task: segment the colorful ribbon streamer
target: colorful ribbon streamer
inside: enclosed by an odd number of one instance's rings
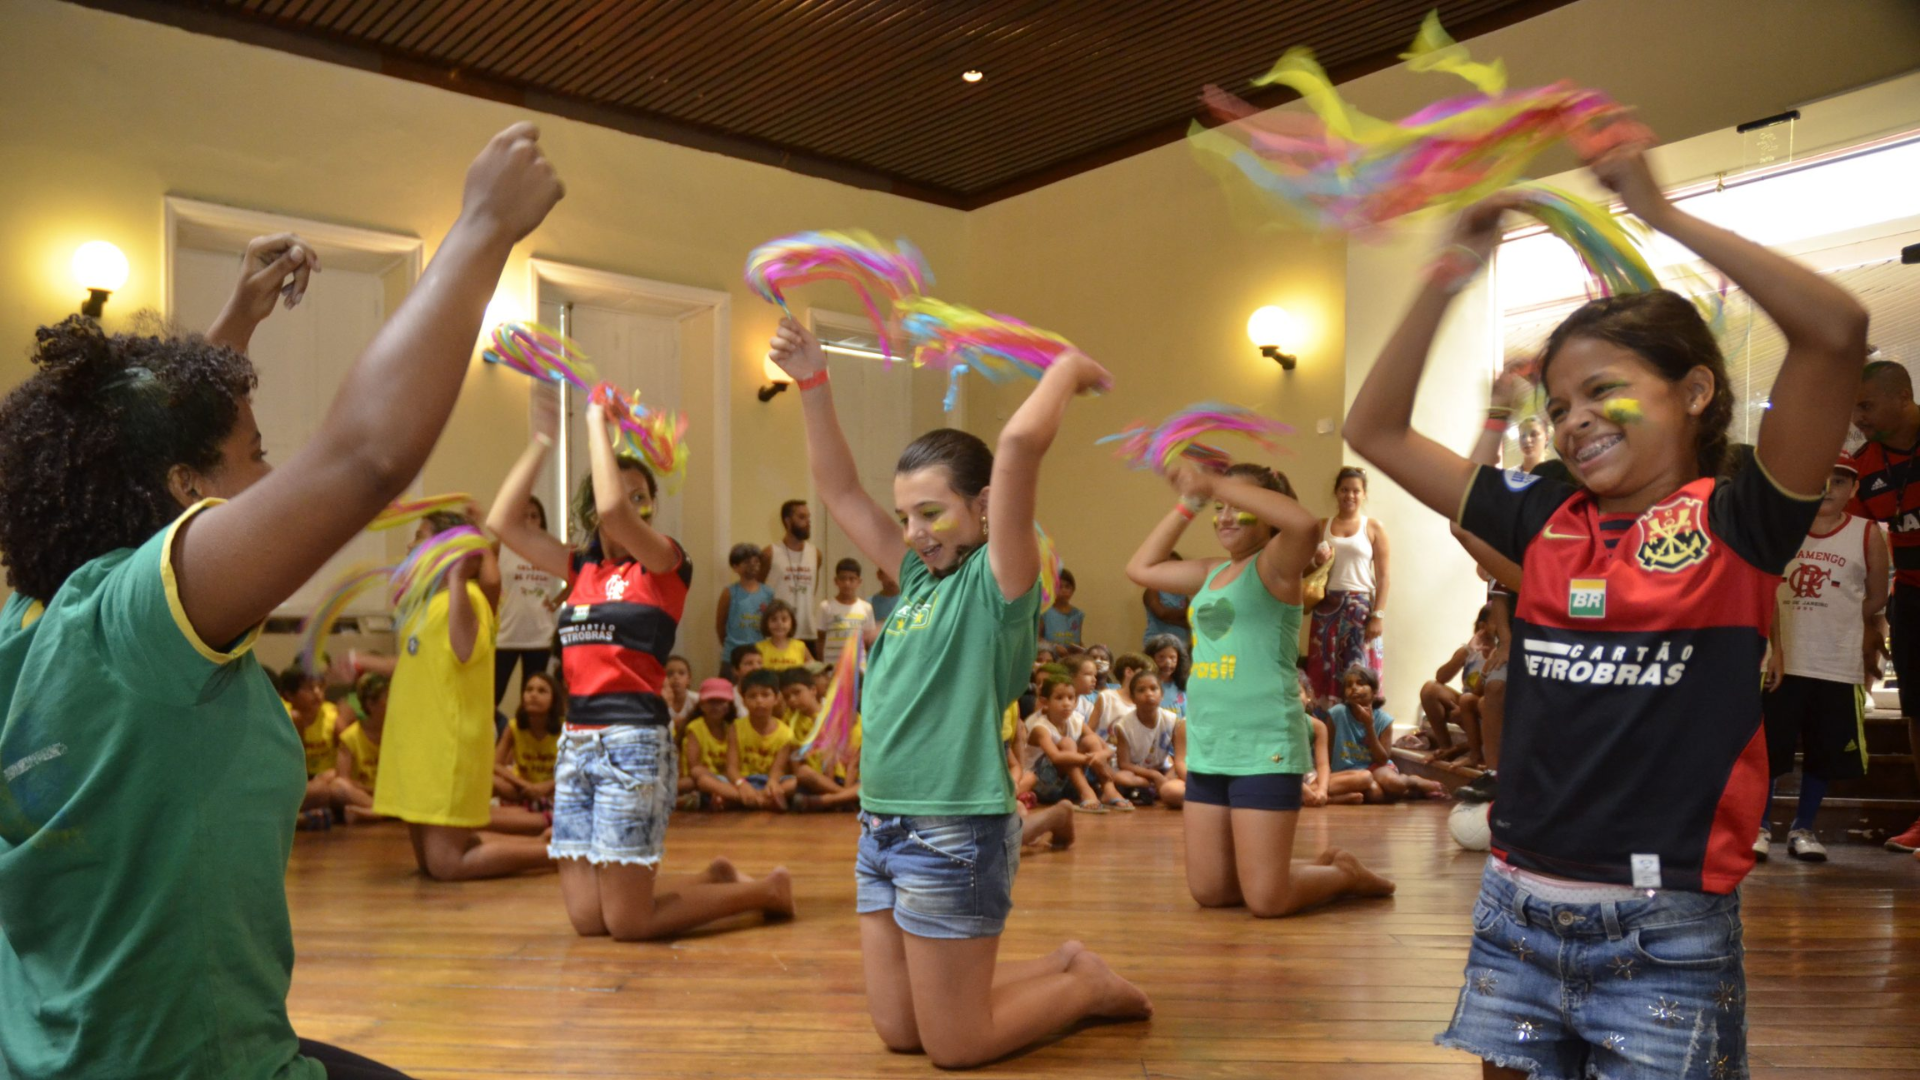
[[[1041,606],[1043,611],[1053,605],[1057,596],[1063,564],[1053,540],[1036,521],[1034,528],[1037,536],[1041,567],[1039,575],[1039,583],[1041,591]]]
[[[1200,442],[1201,437],[1221,432],[1243,435],[1270,452],[1278,450],[1273,437],[1291,434],[1294,428],[1241,406],[1217,402],[1202,402],[1176,412],[1153,428],[1142,423],[1098,440],[1099,444],[1118,443],[1116,454],[1132,468],[1166,475],[1182,457],[1209,468],[1224,469],[1231,459],[1222,449]]]
[[[325,642],[350,603],[360,595],[390,579],[396,567],[361,564],[348,570],[331,584],[313,613],[302,626],[299,659],[304,670],[316,678],[323,673],[324,667],[321,658]]]
[[[462,559],[487,548],[488,542],[478,529],[470,525],[463,525],[437,534],[416,546],[392,573],[389,580],[389,597],[399,624],[404,625],[412,616],[439,588],[448,570]]]
[[[874,298],[876,291],[896,304],[921,294],[932,281],[932,274],[917,249],[904,238],[898,239],[893,250],[864,230],[802,232],[768,241],[749,252],[745,269],[746,284],[762,299],[779,305],[790,318],[792,314],[782,289],[822,280],[837,280],[852,286],[879,337],[886,364],[894,362],[887,325]]]
[[[957,377],[970,369],[997,383],[1015,374],[1038,380],[1061,355],[1075,348],[1068,339],[1015,318],[923,296],[904,300],[895,306],[902,331],[913,348],[912,361],[915,367],[933,365],[948,368],[950,386],[943,406],[950,412],[957,395]]]
[[[444,511],[462,513],[471,501],[471,496],[465,493],[451,493],[410,500],[397,500],[379,513],[368,527],[369,531],[380,531],[399,527],[419,520],[431,514]]]
[[[1519,210],[1541,221],[1548,231],[1569,245],[1581,259],[1602,295],[1652,291],[1661,285],[1626,225],[1603,207],[1544,184],[1530,183],[1515,188],[1526,200]]]
[[[568,383],[583,391],[597,380],[594,368],[573,342],[554,331],[536,324],[516,322],[502,322],[490,334],[490,346],[483,351],[483,359],[542,380]]]
[[[823,771],[830,773],[849,751],[853,729],[859,718],[860,683],[864,675],[866,660],[865,635],[857,632],[842,650],[821,705],[821,713],[812,733],[795,754],[795,758],[803,758],[818,750],[822,752]]]

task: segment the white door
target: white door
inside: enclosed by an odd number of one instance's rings
[[[643,403],[676,410],[680,402],[680,321],[677,316],[618,310],[581,303],[568,304],[564,314],[559,303],[542,302],[539,322],[551,328],[560,329],[564,318],[567,333],[603,380],[609,381],[628,394],[640,389]],[[567,492],[572,493],[590,471],[586,442],[586,394],[568,393]],[[678,540],[684,530],[680,500],[665,497],[657,500],[653,527]],[[538,492],[556,491],[552,469],[558,466],[549,466],[549,475],[536,487]],[[549,520],[558,523],[562,511],[549,505]]]
[[[386,315],[383,284],[379,275],[328,265],[323,274],[315,276],[303,302],[292,310],[278,309],[254,333],[248,350],[260,380],[251,400],[270,463],[285,464],[316,431],[345,375],[382,324]],[[228,300],[239,272],[241,250],[206,250],[183,246],[175,249],[172,320],[183,331],[204,332]],[[361,532],[277,610],[276,614],[305,615],[315,607],[324,591],[347,567],[363,562],[378,564],[388,559],[385,534]],[[385,596],[377,590],[363,595],[347,614],[385,614]]]
[[[899,455],[913,437],[911,425],[911,381],[909,371],[899,366],[888,372],[877,359],[828,353],[828,363],[835,404],[859,472],[861,485],[882,508],[894,509],[893,478]],[[863,567],[863,595],[870,595],[879,588],[875,567],[817,505],[815,511],[816,532],[825,557],[826,594],[831,596],[833,568],[842,557],[859,559]]]

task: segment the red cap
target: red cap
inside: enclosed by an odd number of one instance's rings
[[[699,700],[722,700],[730,702],[734,699],[734,685],[724,678],[710,678],[701,683],[699,693]]]
[[[1843,456],[1834,464],[1833,471],[1843,471],[1848,473],[1858,480],[1860,473],[1858,467],[1849,456]]]

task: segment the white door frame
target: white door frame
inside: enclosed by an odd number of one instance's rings
[[[409,289],[421,276],[424,258],[424,242],[418,237],[167,195],[164,199],[163,232],[163,289],[166,318],[175,318],[174,271],[176,251],[182,247],[243,252],[251,238],[281,232],[295,232],[312,244],[324,263],[333,262],[378,275],[402,268]]]

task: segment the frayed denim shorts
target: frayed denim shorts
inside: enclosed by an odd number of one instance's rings
[[[897,926],[918,937],[957,940],[999,936],[1011,909],[1011,886],[1018,866],[1022,826],[1018,814],[966,816],[882,816],[860,812],[862,830],[856,855],[857,911],[862,914],[891,910]]]
[[[670,726],[619,725],[596,729],[568,729],[561,734],[556,763],[550,856],[556,859],[576,858],[598,865],[614,863],[656,866],[664,853],[664,834],[677,793],[677,753]]]
[[[1742,935],[1739,896],[1668,890],[1620,890],[1634,897],[1591,903],[1549,902],[1528,891],[1527,882],[1490,860],[1473,913],[1473,937],[1463,986],[1451,1024],[1435,1041],[1505,1067],[1527,1070],[1533,1080],[1744,1080],[1748,1077]]]

